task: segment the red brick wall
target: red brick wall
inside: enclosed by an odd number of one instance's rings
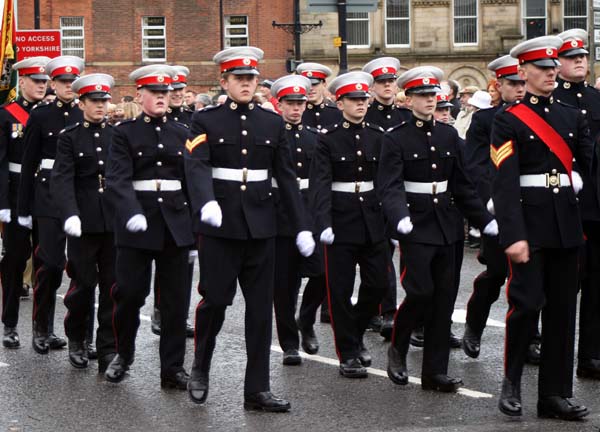
[[[215,0],[173,0],[166,2],[146,0],[40,0],[41,17],[40,28],[45,29],[60,29],[60,16],[84,16],[86,73],[101,72],[113,75],[117,83],[113,93],[114,99],[119,100],[122,95],[135,93],[135,88],[128,78],[128,73],[142,65],[141,40],[141,21],[143,16],[165,16],[167,30],[167,64],[183,64],[190,68],[189,87],[197,91],[206,91],[218,88],[218,70],[211,59],[221,46],[220,33],[219,2]],[[250,44],[262,48],[265,52],[265,58],[260,66],[263,77],[275,78],[285,74],[285,59],[292,56],[293,46],[293,36],[271,25],[273,19],[279,23],[291,23],[293,19],[293,0],[223,0],[223,14],[249,15]],[[18,25],[20,29],[34,29],[33,1],[21,1],[18,6]]]

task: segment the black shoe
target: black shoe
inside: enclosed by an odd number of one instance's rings
[[[581,419],[589,414],[588,409],[582,405],[576,405],[569,399],[558,396],[551,396],[547,397],[542,397],[538,400],[537,407],[537,415],[541,418],[554,418],[563,420],[572,421]]]
[[[452,331],[450,331],[449,340],[449,344],[451,348],[460,348],[461,346],[461,339],[455,335]]]
[[[84,343],[79,341],[69,340],[68,346],[69,354],[69,361],[72,366],[78,369],[82,369],[87,368],[89,360],[88,359],[86,347]]]
[[[129,365],[132,363],[127,361],[124,358],[117,354],[108,366],[105,373],[105,378],[110,382],[117,383],[123,380],[127,371],[129,370]]]
[[[319,343],[314,330],[313,326],[305,327],[301,326],[298,320],[297,324],[301,337],[301,345],[304,351],[308,354],[316,354],[319,349]]]
[[[478,358],[480,351],[481,339],[481,335],[472,330],[468,324],[465,325],[465,330],[462,341],[462,349],[466,355],[472,358]]]
[[[283,356],[283,365],[299,365],[302,363],[302,359],[297,349],[288,349],[284,351]]]
[[[519,383],[513,384],[506,376],[503,380],[501,393],[498,406],[500,411],[505,415],[513,417],[522,415],[521,392],[520,385]]]
[[[7,348],[14,349],[20,347],[20,342],[18,334],[15,327],[11,327],[5,326],[4,329],[3,342],[3,346]]]
[[[153,312],[153,313],[151,317],[151,331],[156,335],[160,335],[161,333],[161,321],[160,310],[154,307]]]
[[[380,334],[386,341],[390,341],[393,329],[394,323],[394,318],[395,312],[391,312],[383,315],[382,320],[381,328],[380,330]]]
[[[538,365],[540,364],[541,352],[541,347],[540,343],[536,342],[533,342],[529,344],[529,345],[526,357],[526,363],[533,365]]]
[[[406,355],[402,355],[400,351],[392,345],[388,349],[388,360],[387,373],[390,380],[396,384],[400,385],[404,385],[408,384],[409,377],[408,376],[406,362]]]
[[[192,372],[192,375],[188,381],[187,386],[188,394],[193,403],[199,404],[203,404],[206,400],[208,395],[209,389],[209,383],[208,376],[202,373],[196,373]]]
[[[19,293],[20,298],[29,298],[29,291],[30,287],[28,284],[24,283],[21,290],[20,295]]]
[[[48,336],[46,332],[38,330],[34,324],[32,335],[32,346],[35,351],[39,354],[48,354],[49,351],[49,347],[47,342]]]
[[[437,374],[439,375],[427,376],[422,376],[421,381],[421,385],[423,390],[430,390],[448,393],[455,392],[462,386],[463,382],[460,378],[452,378],[444,374]]]
[[[372,357],[370,353],[364,344],[365,343],[361,341],[360,345],[360,349],[358,359],[363,366],[366,367],[370,367],[372,363]]]
[[[195,330],[194,326],[193,326],[187,322],[186,323],[186,338],[194,338],[195,336]]]
[[[186,390],[190,379],[190,375],[184,370],[182,370],[175,373],[167,374],[161,376],[161,388],[171,388],[181,390]]]
[[[47,338],[47,344],[50,350],[58,350],[63,348],[67,345],[67,341],[63,338],[57,336],[53,333],[50,333]]]
[[[269,391],[265,392],[262,392],[244,395],[244,408],[247,410],[256,410],[268,412],[286,412],[290,410],[291,406],[287,400],[277,397]]]
[[[85,344],[88,355],[88,359],[91,360],[95,360],[99,357],[98,356],[94,343],[86,340]]]
[[[423,347],[424,345],[424,331],[423,327],[418,327],[413,330],[410,337],[410,343],[412,346],[419,347]]]
[[[117,353],[109,353],[98,357],[98,373],[103,374],[105,373],[109,365],[115,357]]]
[[[596,359],[589,359],[583,360],[579,359],[577,368],[576,372],[578,377],[585,378],[589,378],[593,379],[600,380],[600,360]]]
[[[358,358],[354,358],[341,362],[340,361],[339,371],[342,376],[349,378],[367,378],[367,371]]]
[[[382,325],[383,321],[382,316],[378,315],[371,317],[367,326],[366,330],[369,331],[376,332],[380,332],[381,330]]]

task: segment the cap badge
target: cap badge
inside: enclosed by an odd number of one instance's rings
[[[571,42],[571,46],[573,47],[577,47],[578,45],[577,41],[576,40],[572,40]]]
[[[66,73],[67,72],[68,73],[72,72],[72,67],[68,66],[65,68]]]
[[[307,77],[312,77],[313,75],[314,74],[310,71],[309,70],[306,74]]]
[[[179,76],[176,76],[171,79],[174,81],[178,81],[179,80]]]
[[[102,90],[102,86],[101,84],[97,84],[95,87],[96,90]]]
[[[300,92],[300,87],[298,86],[294,86],[293,89],[294,92],[296,93]]]
[[[45,71],[45,68],[42,66],[39,67],[39,72],[42,73]]]
[[[362,90],[363,88],[362,84],[358,83],[355,86],[356,90]]]
[[[157,81],[162,83],[163,81],[164,83],[164,79],[165,79],[163,75],[158,75],[157,77]]]
[[[423,81],[422,79],[423,84],[427,85],[430,84],[430,79],[428,78],[423,78]]]
[[[246,66],[251,64],[251,60],[248,58],[244,58],[243,60],[243,64],[246,65]]]
[[[384,67],[381,69],[382,73],[386,74],[384,73],[388,73],[388,68],[386,67]]]
[[[546,50],[546,54],[550,56],[553,55],[553,51],[552,48],[547,48]]]

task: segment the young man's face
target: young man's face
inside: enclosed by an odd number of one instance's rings
[[[220,81],[221,86],[226,92],[229,98],[238,103],[242,103],[246,104],[251,102],[256,91],[258,83],[258,77],[255,75],[240,75],[228,74],[221,78]]]
[[[540,67],[531,63],[527,63],[519,67],[519,75],[526,83],[527,90],[535,95],[548,96],[551,94],[555,86],[555,82],[558,72],[558,67]]]
[[[442,108],[436,108],[433,115],[435,120],[439,122],[445,123],[449,123],[450,121],[451,114],[450,113],[450,109],[449,107],[446,107]]]
[[[181,89],[175,89],[169,92],[169,105],[173,107],[180,107],[183,103],[183,98],[184,90],[183,88]]]
[[[368,97],[359,98],[343,97],[337,101],[337,107],[342,111],[345,118],[350,121],[354,123],[358,123],[362,121],[366,115],[368,104]]]
[[[299,124],[306,107],[306,101],[290,100],[283,99],[278,102],[278,107],[281,112],[281,115],[284,120],[285,121],[292,124]]]
[[[189,91],[186,91],[184,95],[184,100],[185,104],[189,107],[193,107],[195,103],[195,96],[193,92]]]
[[[308,102],[314,105],[320,104],[322,101],[325,88],[325,85],[323,81],[321,81],[317,84],[312,85],[308,95]]]
[[[23,77],[19,78],[19,86],[22,94],[25,99],[31,102],[36,102],[40,101],[44,98],[47,84],[47,80],[34,79],[28,76]]]
[[[389,104],[393,103],[397,90],[395,79],[391,78],[390,79],[380,80],[374,81],[373,85],[371,88],[377,100],[383,103]]]
[[[85,120],[89,122],[98,123],[102,121],[105,117],[107,113],[108,100],[102,99],[93,99],[85,97],[79,101],[79,107],[82,111]]]
[[[168,107],[168,90],[154,90],[146,88],[142,88],[137,95],[143,112],[152,117],[159,117],[164,115]]]
[[[514,102],[518,100],[522,99],[525,93],[525,82],[523,81],[510,80],[505,78],[500,78],[496,84],[496,87],[500,94],[503,101],[510,103]]]
[[[52,87],[55,91],[57,97],[61,100],[65,102],[69,102],[73,100],[75,95],[72,89],[72,84],[74,80],[72,79],[57,79],[52,80]]]
[[[409,104],[414,113],[423,118],[427,118],[433,115],[435,111],[437,103],[436,97],[436,93],[430,92],[432,93],[417,93],[411,94],[406,98],[409,100]]]
[[[561,65],[559,71],[560,76],[567,81],[578,82],[585,80],[588,70],[588,60],[587,56],[583,54],[572,56],[566,56],[560,57],[560,61]]]

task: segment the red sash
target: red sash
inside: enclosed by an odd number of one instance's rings
[[[15,118],[24,126],[25,126],[27,122],[30,114],[17,103],[15,102],[5,106],[4,108]]]
[[[530,108],[523,103],[519,103],[507,108],[506,111],[514,115],[533,131],[542,141],[559,159],[567,171],[571,178],[573,158],[572,152],[568,145],[564,140],[549,124]]]

